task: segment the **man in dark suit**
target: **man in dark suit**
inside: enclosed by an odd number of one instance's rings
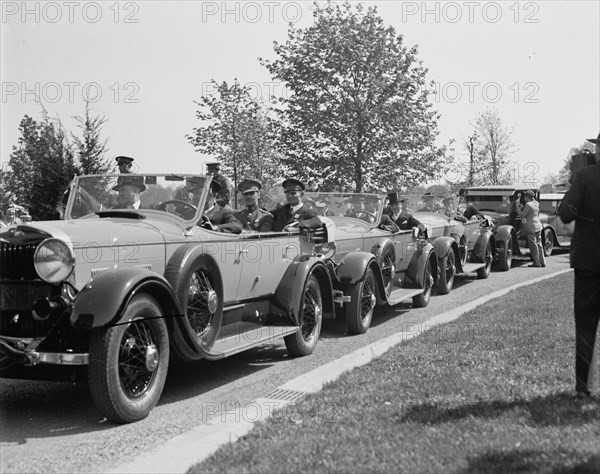
[[[234,214],[235,218],[242,224],[243,229],[252,231],[265,232],[272,231],[274,222],[272,214],[264,210],[259,207],[259,190],[263,187],[259,181],[250,179],[244,179],[238,185],[238,189],[242,195],[246,208]]]
[[[146,190],[146,187],[144,183],[144,177],[135,175],[126,175],[118,178],[117,183],[112,189],[118,192],[118,203],[115,209],[140,209],[141,207],[140,193]]]
[[[425,231],[425,226],[412,215],[408,212],[406,199],[401,199],[396,191],[388,194],[388,206],[383,210],[384,214],[388,215],[393,222],[402,230],[409,230],[413,228],[418,227],[421,231]]]
[[[223,207],[216,202],[216,197],[221,190],[220,184],[211,180],[210,189],[206,202],[202,220],[197,225],[212,230],[222,232],[238,234],[242,232],[242,225],[235,217],[232,210],[228,207]],[[195,188],[191,190],[194,192]]]
[[[586,166],[571,174],[571,186],[563,198],[559,208],[559,216],[565,224],[575,220],[574,234],[571,241],[570,264],[574,271],[574,306],[576,341],[575,357],[576,393],[579,398],[589,398],[591,389],[589,381],[590,369],[593,358],[597,330],[600,318],[600,133],[597,138],[587,140],[595,144],[595,165]]]
[[[322,223],[315,211],[309,208],[303,204],[302,199],[304,194],[305,186],[302,182],[296,179],[291,178],[285,180],[282,184],[286,196],[287,204],[279,206],[271,212],[274,218],[274,222],[273,231],[289,231],[294,228],[299,227],[320,228]]]

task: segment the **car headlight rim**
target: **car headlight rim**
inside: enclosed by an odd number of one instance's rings
[[[66,243],[60,239],[54,238],[48,238],[39,244],[34,253],[34,265],[36,272],[41,279],[48,283],[59,283],[68,279],[74,270],[75,260],[72,248]]]

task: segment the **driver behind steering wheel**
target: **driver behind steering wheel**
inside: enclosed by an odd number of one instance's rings
[[[216,198],[221,189],[220,184],[211,180],[210,186],[210,190],[208,194],[202,219],[197,225],[212,230],[229,233],[240,234],[242,231],[242,225],[235,217],[231,209],[223,207],[216,202]],[[203,188],[201,186],[197,186],[190,189],[196,198]]]

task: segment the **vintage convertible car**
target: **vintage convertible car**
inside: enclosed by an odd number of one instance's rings
[[[496,185],[473,187],[460,190],[461,202],[462,206],[473,206],[487,217],[493,225],[492,229],[496,242],[497,251],[495,259],[499,269],[505,271],[510,269],[513,256],[524,256],[528,251],[523,252],[526,248],[525,238],[522,234],[522,223],[515,206],[523,191],[530,190],[534,192],[538,201],[540,193],[534,186],[518,185]],[[540,211],[540,221],[547,222],[547,217]],[[542,233],[543,245],[546,246],[544,229]]]
[[[455,277],[468,275],[475,272],[480,279],[488,278],[496,250],[495,239],[490,229],[489,220],[484,218],[469,220],[462,222],[457,219],[465,220],[461,213],[452,207],[442,207],[441,202],[449,196],[405,194],[400,197],[405,201],[409,213],[425,226],[428,240],[434,247],[438,261],[438,270],[437,291],[441,294],[446,294],[450,292],[453,286]]]
[[[436,254],[432,245],[412,230],[405,230],[394,233],[381,227],[385,196],[376,194],[340,193],[306,193],[306,201],[312,202],[320,215],[334,222],[336,251],[329,265],[336,304],[344,306],[348,331],[353,334],[365,333],[370,326],[375,306],[384,304],[395,305],[410,298],[415,307],[424,307],[429,303],[432,287],[438,275]]]
[[[543,237],[544,253],[546,257],[552,254],[554,247],[565,248],[569,248],[574,230],[575,222],[573,221],[566,225],[560,218],[558,214],[558,208],[565,193],[541,193],[539,197],[540,211],[540,219],[544,226]]]
[[[116,422],[132,422],[146,417],[161,396],[171,356],[184,361],[223,358],[283,336],[290,355],[301,356],[312,353],[319,337],[323,317],[334,314],[332,287],[326,262],[334,249],[324,228],[319,231],[319,243],[302,233],[285,232],[230,234],[199,228],[211,177],[192,175],[128,175],[142,191],[140,209],[119,209],[115,191],[124,176],[100,175],[75,178],[66,208],[66,220],[37,222],[18,226],[0,234],[0,376],[10,378],[88,381],[95,404],[105,417]],[[192,184],[198,193],[183,192]]]

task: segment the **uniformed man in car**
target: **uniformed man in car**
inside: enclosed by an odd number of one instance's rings
[[[231,199],[233,192],[233,188],[229,179],[220,172],[220,163],[217,161],[206,162],[207,175],[208,174],[212,176],[212,182],[215,182],[219,184],[220,190],[216,197],[216,202],[222,207],[227,207],[231,205]]]
[[[242,232],[242,225],[235,217],[231,208],[222,206],[217,203],[217,196],[221,190],[219,183],[211,181],[210,186],[210,190],[208,194],[202,219],[197,225],[212,230],[221,232],[238,234]],[[194,193],[196,202],[197,193],[201,192],[201,186],[194,186],[191,193]]]
[[[422,198],[424,202],[424,207],[418,210],[417,212],[436,212],[436,211],[439,207],[435,207],[435,198],[433,195],[427,194]]]
[[[238,189],[242,196],[245,207],[243,210],[239,211],[234,214],[235,218],[242,224],[243,229],[251,231],[264,232],[272,231],[274,222],[272,214],[265,210],[259,207],[259,192],[263,185],[259,181],[251,179],[244,179],[238,185]]]
[[[274,222],[273,231],[289,231],[297,227],[320,228],[322,223],[315,211],[304,205],[303,200],[305,185],[299,180],[291,178],[285,180],[282,184],[286,197],[287,204],[279,206],[271,212],[274,218]]]
[[[463,223],[467,221],[463,214],[454,206],[454,197],[445,197],[442,201],[443,207],[438,210],[437,212],[441,213],[452,219],[456,220]]]

